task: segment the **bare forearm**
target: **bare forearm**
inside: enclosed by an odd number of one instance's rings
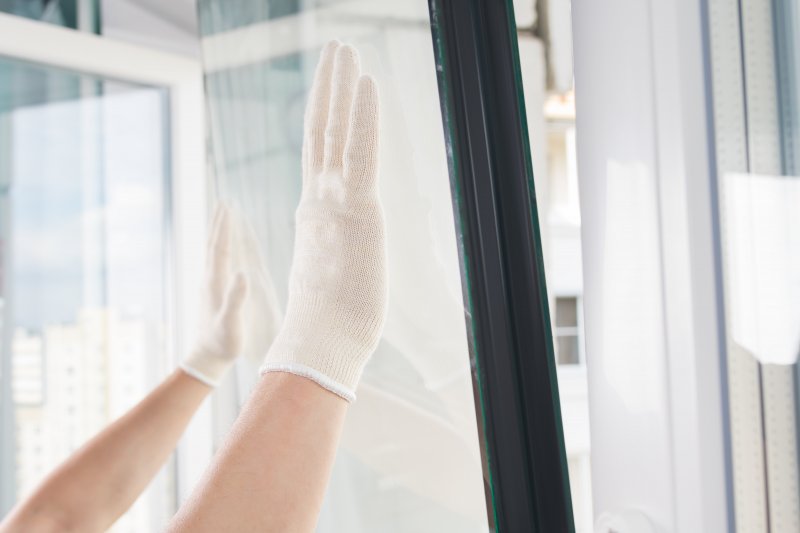
[[[290,374],[276,372],[264,375],[238,420],[225,446],[220,452],[200,487],[175,518],[168,531],[175,532],[257,531],[262,532],[310,532],[314,530],[334,459],[348,403],[307,379]]]
[[[3,533],[22,531],[104,531],[126,511],[165,462],[194,412],[211,388],[177,369],[157,388],[127,413],[96,436],[74,454],[48,477],[31,496],[18,506],[0,527]]]

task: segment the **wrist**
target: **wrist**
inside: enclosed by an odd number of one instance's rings
[[[280,362],[267,360],[260,368],[260,375],[273,372],[280,373],[289,373],[312,381],[321,387],[338,396],[351,404],[356,398],[354,387],[348,387],[316,369],[297,362]]]
[[[185,373],[199,381],[211,387],[217,387],[228,370],[233,364],[236,358],[228,359],[206,349],[200,348],[196,348],[179,364],[179,368]]]
[[[332,305],[336,300],[317,293],[297,290],[291,296],[283,326],[268,352],[259,372],[289,372],[312,380],[324,388],[351,402],[355,399],[355,390],[368,360],[377,347],[382,329],[383,313],[368,311],[356,314],[352,309],[358,309],[359,305]]]
[[[355,400],[355,391],[368,358],[374,350],[374,346],[370,346],[342,334],[334,335],[326,334],[321,330],[317,330],[312,333],[304,332],[291,327],[281,331],[270,349],[260,370],[261,375],[268,372],[289,372],[314,381],[319,385],[350,402]]]

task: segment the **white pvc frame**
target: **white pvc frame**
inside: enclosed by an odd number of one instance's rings
[[[733,528],[725,362],[724,325],[716,206],[714,145],[703,0],[648,1],[644,2],[572,0],[577,116],[577,141],[582,223],[585,328],[587,344],[594,508],[599,531],[674,532],[729,532]],[[635,348],[618,340],[616,326],[631,317],[647,328]],[[632,261],[638,261],[637,277],[613,276]]]
[[[0,13],[0,56],[21,60],[118,81],[162,87],[168,91],[171,189],[171,265],[169,278],[171,283],[169,319],[174,326],[172,357],[185,353],[191,340],[187,335],[196,330],[196,315],[203,272],[207,221],[205,137],[205,114],[202,64],[193,59],[107,38]],[[184,500],[211,457],[211,411],[206,403],[190,425],[178,448],[178,500]],[[197,442],[206,442],[209,446],[197,446]]]

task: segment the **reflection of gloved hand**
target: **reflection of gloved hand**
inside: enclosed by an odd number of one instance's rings
[[[198,340],[194,348],[180,366],[187,373],[209,385],[216,386],[224,373],[233,363],[242,349],[242,338],[241,311],[247,292],[246,280],[241,271],[231,276],[231,228],[230,215],[224,207],[218,207],[215,213],[208,242],[206,292],[203,299],[204,303],[201,316],[201,328]]]
[[[386,310],[386,264],[384,216],[377,189],[378,121],[378,97],[376,84],[372,78],[360,75],[358,54],[354,48],[334,42],[325,46],[317,69],[306,116],[303,156],[303,192],[296,214],[296,236],[286,315],[281,331],[267,355],[262,371],[285,371],[306,377],[350,401],[367,360],[376,348],[384,325]]]
[[[243,358],[252,365],[251,371],[262,364],[264,356],[277,336],[283,319],[281,308],[273,281],[265,259],[259,239],[251,223],[243,219],[238,227],[240,240],[238,241],[236,260],[247,277],[248,294],[243,309],[244,336],[242,347]],[[245,374],[252,378],[252,372]]]

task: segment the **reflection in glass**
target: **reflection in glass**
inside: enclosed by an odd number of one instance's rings
[[[366,370],[350,414],[319,526],[319,531],[381,532],[476,532],[488,530],[483,479],[448,174],[427,6],[427,2],[354,1],[303,3],[273,1],[231,8],[222,0],[201,0],[200,13],[217,196],[244,211],[247,223],[258,237],[280,307],[285,304],[294,233],[294,214],[301,187],[300,158],[304,104],[321,46],[333,38],[356,45],[361,54],[362,70],[375,76],[381,89],[381,195],[387,216],[390,292],[389,314],[383,340]],[[259,358],[255,357],[241,374],[241,398],[255,378]]]
[[[0,254],[2,329],[0,388],[11,408],[4,410],[0,435],[3,453],[0,468],[4,491],[3,512],[32,489],[47,473],[96,432],[139,400],[171,365],[166,356],[165,319],[165,203],[167,199],[166,102],[162,89],[129,85],[0,58]],[[113,527],[112,532],[154,531],[162,527],[172,511],[171,478],[163,473],[127,514]]]

